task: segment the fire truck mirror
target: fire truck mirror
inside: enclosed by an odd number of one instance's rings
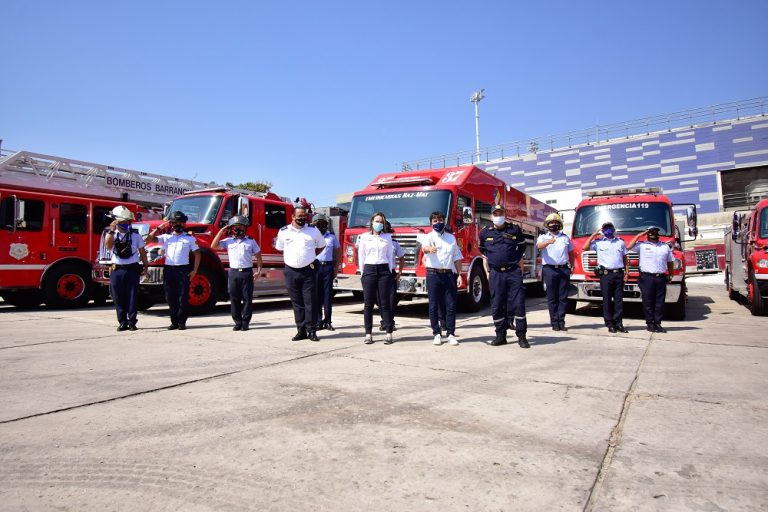
[[[21,225],[22,219],[20,215],[20,210],[17,198],[15,195],[11,195],[2,199],[0,206],[0,221],[2,224],[2,228],[15,232]]]
[[[739,234],[739,229],[740,225],[739,220],[739,216],[737,212],[734,212],[732,219],[732,231],[731,236],[734,241],[738,242]]]
[[[245,217],[249,217],[249,198],[241,195],[238,199],[238,214]]]
[[[469,224],[473,222],[473,213],[471,207],[465,206],[462,211],[462,222],[466,224]]]

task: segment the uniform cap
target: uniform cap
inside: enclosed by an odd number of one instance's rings
[[[178,211],[175,211],[170,215],[169,220],[176,222],[182,223],[186,223],[188,219],[187,215],[186,215],[181,211],[176,210]]]
[[[236,215],[231,218],[228,222],[227,226],[240,225],[247,226],[250,224],[248,219],[244,216]]]
[[[323,214],[317,214],[313,217],[312,222],[312,224],[315,224],[320,221],[324,221],[329,224],[329,220],[327,216]]]
[[[660,231],[661,229],[660,227],[656,226],[651,226],[646,230],[651,231]]]
[[[111,212],[113,217],[117,220],[130,221],[135,219],[134,213],[124,206],[120,205],[113,208]]]
[[[546,225],[552,222],[558,222],[562,224],[562,220],[561,216],[557,213],[553,213],[549,215],[548,215],[545,220],[545,225]]]
[[[501,211],[504,212],[505,210],[504,206],[499,204],[495,204],[493,208],[492,213],[497,211]]]

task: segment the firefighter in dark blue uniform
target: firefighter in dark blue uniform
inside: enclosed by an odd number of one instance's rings
[[[514,324],[519,346],[526,349],[530,346],[526,338],[527,326],[523,280],[523,270],[526,242],[520,226],[506,222],[504,208],[500,205],[495,205],[492,214],[492,224],[481,230],[479,250],[485,256],[490,275],[490,284],[492,304],[492,314],[496,334],[494,340],[488,342],[489,345],[497,346],[506,344],[506,330]]]

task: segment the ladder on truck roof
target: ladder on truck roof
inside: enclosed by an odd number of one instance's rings
[[[9,152],[4,151],[0,156],[0,186],[21,187],[56,193],[80,194],[134,202],[148,206],[160,206],[180,195],[198,189],[210,187],[212,183],[199,182],[144,172],[25,151]]]

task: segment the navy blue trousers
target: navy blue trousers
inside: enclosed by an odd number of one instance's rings
[[[656,323],[661,323],[663,314],[663,309],[666,295],[667,281],[666,276],[655,277],[654,275],[641,274],[638,279],[638,286],[641,292],[642,305],[645,319],[647,324]]]
[[[551,325],[564,324],[567,305],[568,291],[570,280],[570,269],[566,267],[556,268],[544,265],[543,270],[543,279],[547,288],[546,292]]]
[[[623,324],[623,304],[624,272],[610,273],[599,276],[602,296],[604,321],[607,327],[615,327]]]
[[[254,276],[253,269],[246,271],[228,271],[228,290],[230,301],[231,316],[237,326],[249,325],[252,317],[252,303],[254,284],[253,280]]]
[[[527,323],[525,307],[525,296],[522,273],[519,267],[515,266],[513,270],[502,272],[491,269],[490,276],[492,315],[497,336],[506,336],[506,330],[514,325],[517,336],[527,333]]]
[[[185,265],[173,266],[165,265],[163,273],[163,284],[166,298],[170,311],[170,315],[171,323],[175,325],[185,325],[188,317],[189,288],[190,284],[189,274],[191,271],[191,265]]]
[[[110,291],[116,310],[118,322],[122,325],[136,325],[137,321],[137,301],[140,277],[140,265],[138,263],[119,268],[117,268],[110,273]]]
[[[317,294],[316,303],[316,323],[323,321],[331,324],[334,272],[334,266],[332,262],[329,264],[320,264],[318,269],[317,276],[316,290]]]
[[[384,328],[387,333],[392,333],[394,325],[392,309],[392,286],[393,276],[388,264],[372,265],[364,265],[361,281],[362,281],[364,301],[364,326],[366,335],[372,333],[373,321],[373,308],[378,299],[380,311],[382,318]]]
[[[317,263],[312,264],[301,268],[294,268],[286,265],[284,272],[286,286],[292,305],[296,326],[299,331],[313,332],[316,328],[315,324],[316,312],[315,314],[316,297]]]
[[[445,324],[448,336],[455,334],[456,305],[457,289],[456,275],[452,273],[440,273],[427,270],[426,283],[429,301],[429,317],[433,336],[441,333],[440,328],[441,310],[445,315]]]

